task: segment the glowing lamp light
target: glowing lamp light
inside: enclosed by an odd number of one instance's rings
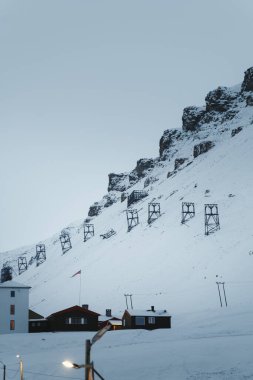
[[[67,360],[65,361],[62,362],[62,363],[65,367],[69,368],[73,368],[74,367],[73,363]]]

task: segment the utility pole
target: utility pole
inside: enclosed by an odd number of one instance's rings
[[[221,307],[222,307],[222,303],[220,291],[219,286],[219,284],[221,283],[217,282],[216,283],[218,287],[218,290],[220,302]]]
[[[128,310],[128,301],[127,294],[124,294],[126,302],[126,307]]]
[[[224,297],[226,306],[227,308],[227,302],[225,290],[225,284],[223,281],[222,286],[223,284],[223,289]]]
[[[225,289],[225,282],[216,282],[216,283],[218,287],[218,290],[220,302],[221,307],[223,307],[221,294],[220,289],[219,285],[220,286],[221,284],[223,288],[223,295],[226,307],[227,307],[227,301]]]
[[[91,362],[91,349],[92,345],[98,341],[111,327],[110,323],[103,328],[96,333],[91,340],[86,340],[85,345],[85,360],[84,364],[81,364],[73,363],[67,360],[67,361],[62,362],[63,365],[68,368],[73,368],[77,369],[84,368],[85,370],[84,375],[84,379],[87,380],[94,380],[94,373],[98,376],[100,380],[106,380],[95,370],[93,362]]]
[[[7,379],[6,378],[6,365],[0,360],[1,365],[2,363],[3,369],[3,380]]]
[[[126,302],[126,306],[128,310],[129,306],[128,308],[128,296],[130,300],[131,309],[133,309],[133,305],[132,298],[133,294],[124,294]]]
[[[132,296],[132,294],[130,294],[129,297],[130,297],[131,307],[133,309]]]
[[[92,380],[89,375],[90,371],[90,358],[91,346],[91,342],[88,338],[86,341],[85,356],[85,380]]]

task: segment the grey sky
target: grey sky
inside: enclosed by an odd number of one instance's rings
[[[109,172],[131,171],[139,157],[157,157],[159,139],[166,128],[180,128],[183,107],[190,105],[203,105],[206,92],[220,85],[234,85],[242,80],[244,70],[253,65],[252,56],[252,23],[253,1],[215,0],[154,0],[101,1],[95,0],[0,0],[0,147],[1,151],[0,170],[1,179],[0,196],[0,251],[36,242],[49,236],[72,221],[86,216],[90,204],[102,197],[106,191]]]

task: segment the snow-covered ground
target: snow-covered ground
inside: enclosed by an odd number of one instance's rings
[[[228,308],[198,313],[190,313],[173,316],[173,329],[147,331],[143,330],[127,331],[115,331],[106,333],[92,348],[92,359],[98,372],[107,380],[169,380],[201,380],[212,379],[233,380],[253,379],[252,343],[253,333],[252,309],[243,312],[239,309]],[[84,352],[85,340],[91,338],[94,333],[43,333],[39,334],[27,334],[5,335],[0,337],[0,358],[7,366],[7,379],[19,379],[17,352],[21,355],[24,365],[25,380],[43,380],[57,378],[63,379],[67,378],[84,379],[83,370],[67,369],[62,366],[62,361],[68,359],[79,364],[84,364]]]

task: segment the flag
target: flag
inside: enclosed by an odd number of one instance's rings
[[[75,276],[80,274],[81,276],[81,270],[79,270],[79,271],[72,275],[71,278]]]

